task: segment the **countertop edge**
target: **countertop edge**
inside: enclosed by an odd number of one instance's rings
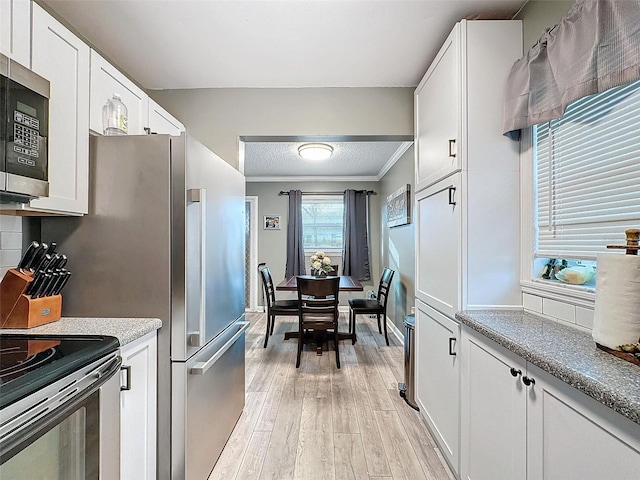
[[[116,337],[122,347],[153,331],[160,329],[163,322],[157,318],[103,318],[81,317],[64,317],[57,321],[29,329],[0,329],[0,334],[54,335],[100,335]]]
[[[489,327],[480,320],[472,316],[478,312],[462,311],[455,314],[456,319],[466,326],[501,345],[532,364],[627,418],[635,423],[640,425],[640,400],[621,395],[614,387],[605,383],[598,381],[579,370],[571,367],[538,351],[532,346],[523,344],[516,339],[508,336]],[[540,316],[528,313],[525,314],[538,321],[551,323],[554,327],[559,325]],[[610,361],[615,362],[625,362],[611,355]],[[522,311],[514,311],[514,315],[523,315]],[[508,314],[509,311],[500,310],[501,315]],[[490,314],[492,311],[483,311],[482,314]],[[560,326],[571,330],[571,327]]]

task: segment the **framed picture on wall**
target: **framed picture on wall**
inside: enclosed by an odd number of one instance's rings
[[[409,224],[411,220],[410,215],[410,184],[406,184],[394,192],[387,196],[386,202],[387,208],[387,227],[394,227]]]
[[[263,230],[281,230],[281,215],[265,215],[263,222]]]

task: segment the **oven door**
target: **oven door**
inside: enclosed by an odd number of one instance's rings
[[[120,371],[121,359],[114,353],[44,388],[28,397],[6,407],[0,413],[0,478],[19,480],[35,479],[68,480],[94,479],[119,480],[119,446],[120,424],[119,407],[120,379],[116,373]]]

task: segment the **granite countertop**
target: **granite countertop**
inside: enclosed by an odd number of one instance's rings
[[[139,338],[150,332],[157,330],[162,326],[161,320],[156,318],[84,318],[64,317],[57,321],[29,329],[6,329],[0,330],[0,334],[58,335],[99,335],[112,336],[118,338],[121,347]]]
[[[456,313],[456,318],[463,324],[491,339],[533,364],[640,425],[640,367],[620,359],[597,348],[590,334],[543,318],[537,315],[517,310],[509,311],[488,311],[464,311]]]

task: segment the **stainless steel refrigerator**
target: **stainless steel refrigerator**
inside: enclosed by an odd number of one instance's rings
[[[68,254],[68,269],[75,273],[64,292],[63,315],[94,317],[158,317],[163,323],[158,339],[158,478],[202,480],[207,478],[244,407],[244,331],[248,325],[244,320],[244,231],[245,177],[190,136],[184,134],[179,137],[162,135],[107,137],[92,137],[90,147],[90,196],[89,215],[77,218],[44,218],[42,222],[42,241],[58,241],[58,249]]]

